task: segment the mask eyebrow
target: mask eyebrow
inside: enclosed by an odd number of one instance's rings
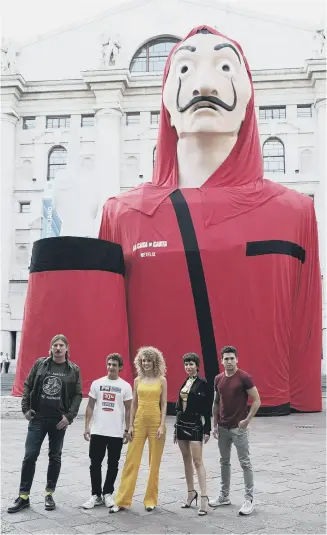
[[[185,45],[180,47],[176,50],[175,55],[180,51],[183,50],[187,50],[191,52],[195,52],[196,51],[196,47],[189,45]]]
[[[234,51],[237,56],[240,63],[241,64],[240,54],[239,53],[235,47],[231,44],[227,43],[221,43],[223,44],[219,44],[214,47],[214,50],[218,51],[224,48],[230,48]]]

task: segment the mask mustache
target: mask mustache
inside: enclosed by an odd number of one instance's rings
[[[229,112],[234,110],[237,104],[237,96],[235,88],[232,79],[231,83],[233,91],[233,101],[232,106],[226,103],[217,97],[213,96],[197,96],[192,99],[189,103],[184,106],[180,106],[179,101],[180,94],[181,88],[181,80],[179,77],[179,85],[176,100],[176,105],[177,109],[180,113],[184,112],[194,105],[201,102],[207,102],[215,105],[224,109]]]

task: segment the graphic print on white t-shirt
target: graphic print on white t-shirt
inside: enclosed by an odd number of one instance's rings
[[[102,391],[103,392],[102,397],[102,410],[107,411],[113,411],[115,406],[116,394],[121,394],[121,388],[119,387],[114,386],[110,385],[100,385],[100,391]]]
[[[132,400],[132,389],[130,384],[120,378],[113,380],[105,376],[93,382],[89,394],[90,397],[96,400],[91,427],[91,434],[95,434],[114,437],[122,437],[124,432],[124,420],[125,414],[124,401]]]

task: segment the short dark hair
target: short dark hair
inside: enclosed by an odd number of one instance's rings
[[[111,353],[113,354],[109,354],[106,358],[106,364],[108,364],[108,361],[111,360],[117,361],[119,365],[119,368],[122,368],[123,366],[123,359],[121,355],[117,353]]]
[[[237,356],[237,351],[235,347],[231,346],[224,346],[221,350],[221,355],[223,359],[223,355],[227,353],[231,353],[235,355],[236,358]]]
[[[194,362],[196,365],[198,371],[200,367],[200,360],[199,356],[195,353],[191,352],[184,354],[183,359],[184,363],[189,362]]]

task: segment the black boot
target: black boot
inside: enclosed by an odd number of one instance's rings
[[[25,508],[30,507],[30,503],[29,498],[25,499],[18,497],[15,501],[13,506],[9,507],[8,506],[7,512],[10,513],[15,513],[20,511]]]
[[[45,498],[45,509],[49,511],[52,510],[53,510],[57,507],[56,506],[55,502],[51,494],[48,494]]]

